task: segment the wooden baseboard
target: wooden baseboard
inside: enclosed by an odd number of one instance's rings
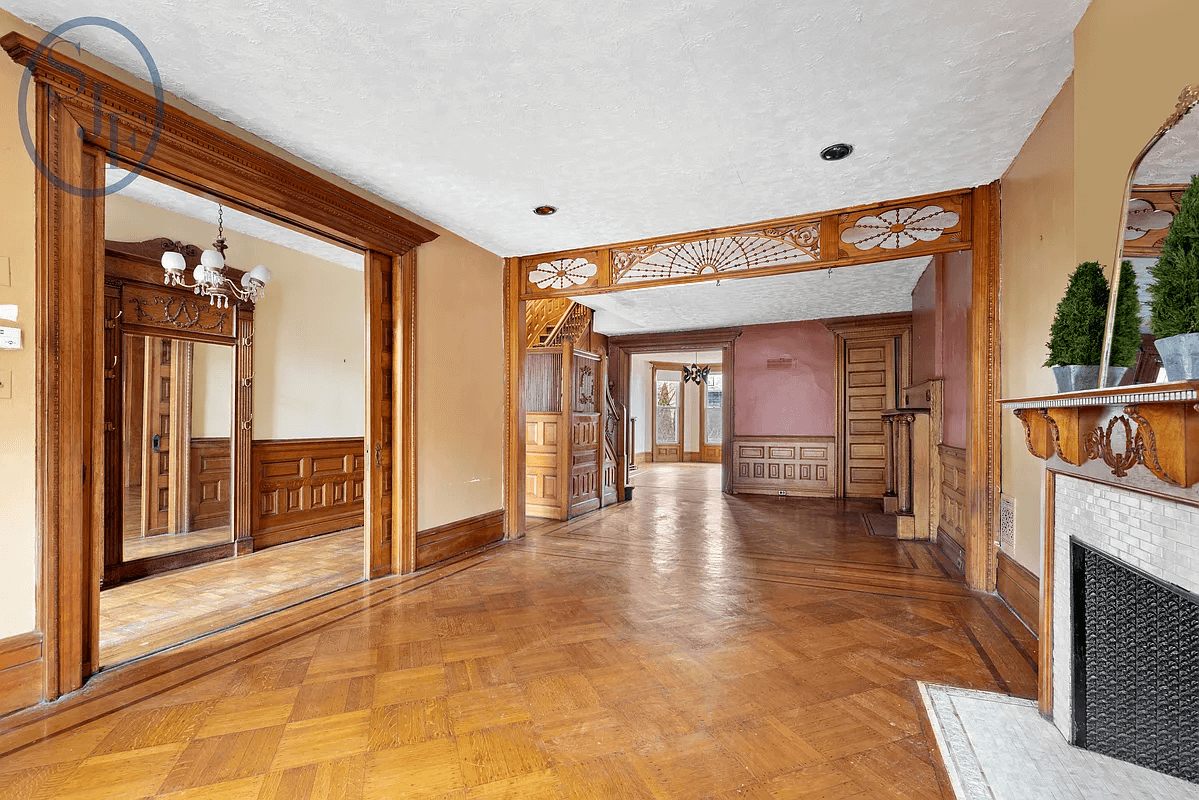
[[[0,640],[0,716],[35,705],[43,699],[43,671],[42,635],[39,631],[13,636]]]
[[[504,524],[504,510],[498,510],[417,532],[416,555],[416,567],[420,569],[497,541],[503,538]]]
[[[649,452],[637,452],[634,457],[634,463],[638,464],[642,464],[651,463],[650,456]]]
[[[1040,581],[1034,574],[1002,551],[998,552],[997,589],[999,595],[1034,634],[1038,634],[1040,615],[1039,611],[1040,601]]]
[[[948,559],[957,569],[958,577],[964,576],[965,551],[961,544],[955,539],[954,535],[942,527],[938,527],[936,543]]]

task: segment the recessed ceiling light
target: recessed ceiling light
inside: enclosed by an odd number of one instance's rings
[[[830,161],[839,161],[849,156],[855,148],[851,145],[846,143],[838,143],[827,147],[822,150],[820,155],[823,160]]]
[[[548,205],[544,205],[534,208],[534,214],[541,216],[547,216],[555,214],[557,210],[556,207]]]

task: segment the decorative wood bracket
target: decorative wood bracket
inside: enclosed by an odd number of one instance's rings
[[[1161,480],[1175,487],[1189,488],[1199,481],[1199,383],[1183,382],[1142,387],[1126,387],[1003,402],[1023,424],[1029,453],[1046,461],[1055,454],[1066,463],[1079,467],[1091,459],[1102,460],[1116,477],[1124,477],[1139,463]]]

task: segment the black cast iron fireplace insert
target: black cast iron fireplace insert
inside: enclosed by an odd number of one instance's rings
[[[1073,637],[1074,745],[1199,784],[1199,598],[1072,539],[1071,544]]]

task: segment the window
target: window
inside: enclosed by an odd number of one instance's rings
[[[704,400],[705,444],[712,445],[722,444],[723,438],[722,400],[723,390],[722,372],[711,372],[707,377],[705,384]]]
[[[656,427],[656,442],[660,444],[678,444],[678,389],[679,385],[676,381],[658,380],[656,384],[655,405]]]

